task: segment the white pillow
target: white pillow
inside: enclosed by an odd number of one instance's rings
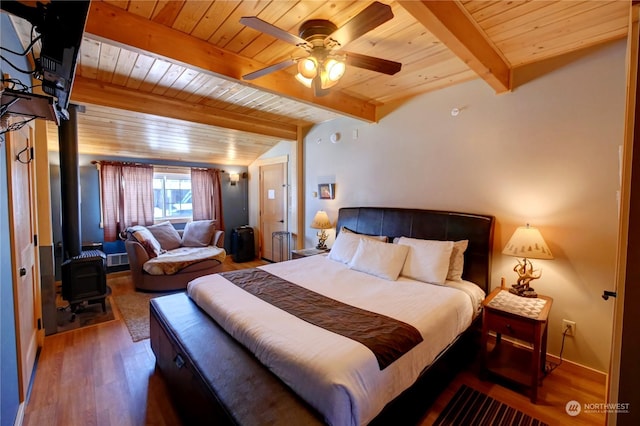
[[[360,238],[356,251],[349,265],[349,268],[385,279],[395,281],[400,273],[402,269],[409,250],[409,246],[392,244],[364,238]]]
[[[405,245],[410,247],[401,275],[420,281],[436,284],[444,284],[448,273],[451,255],[454,243],[450,241],[425,240],[402,237],[398,240],[398,245]]]
[[[351,261],[355,253],[361,238],[362,238],[380,241],[386,241],[387,237],[385,236],[371,236],[349,232],[340,231],[334,243],[328,256],[329,259],[347,264]]]
[[[454,242],[452,251],[450,261],[449,267],[447,275],[447,280],[458,281],[462,281],[462,276],[464,264],[464,253],[468,246],[468,240],[462,240]]]
[[[348,228],[343,226],[342,228],[341,226],[340,232],[356,234],[362,236],[366,238],[373,239],[377,241],[386,242],[388,242],[388,238],[387,236],[383,236],[363,234],[359,233]]]

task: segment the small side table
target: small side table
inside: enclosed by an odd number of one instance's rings
[[[287,231],[277,231],[272,233],[272,258],[271,260],[279,262],[289,260],[289,253],[290,247],[291,233]],[[278,257],[276,261],[276,254],[278,254]]]
[[[305,257],[317,255],[329,252],[329,249],[328,249],[307,248],[309,249],[292,250],[291,253],[291,258],[293,259],[297,259]]]
[[[483,302],[482,360],[483,371],[495,374],[530,387],[530,398],[532,403],[536,403],[538,387],[541,383],[545,371],[546,361],[548,318],[552,303],[551,297],[540,295],[536,298],[528,298],[515,295],[502,288],[496,288]],[[495,332],[495,344],[492,348],[488,348],[490,333]],[[511,339],[518,340],[503,342],[501,338],[503,334]]]

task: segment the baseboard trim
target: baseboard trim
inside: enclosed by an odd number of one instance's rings
[[[606,385],[608,381],[608,373],[597,370],[569,360],[563,359],[561,368],[568,370],[578,375],[594,381],[600,384]],[[547,354],[547,362],[551,362],[556,364],[560,363],[560,358],[557,356],[551,354]]]
[[[580,376],[606,386],[608,381],[608,373],[594,369],[566,359],[562,359],[562,368]],[[546,361],[556,364],[560,364],[560,359],[558,356],[547,353],[546,356]],[[528,348],[530,348],[530,346],[525,345],[520,342],[503,336],[503,339],[508,341],[516,345]],[[493,332],[492,335],[496,336]]]

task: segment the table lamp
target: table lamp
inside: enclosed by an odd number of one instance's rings
[[[324,229],[331,229],[332,225],[326,212],[321,210],[319,210],[315,215],[310,227],[316,229],[320,230],[317,234],[318,238],[319,238],[318,242],[317,249],[326,250],[327,246],[325,244],[326,239],[327,241],[328,236]]]
[[[518,264],[513,269],[518,275],[517,283],[513,285],[509,291],[514,294],[526,297],[537,297],[535,290],[529,286],[530,282],[541,277],[541,270],[534,270],[530,259],[553,259],[553,256],[542,236],[538,228],[530,227],[528,223],[526,226],[518,227],[506,245],[502,253],[506,255],[515,257],[522,258],[522,261],[518,260]]]

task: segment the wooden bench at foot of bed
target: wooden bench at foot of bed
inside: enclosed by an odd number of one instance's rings
[[[152,349],[156,357],[156,363],[168,385],[169,391],[185,425],[265,425],[282,426],[307,425],[312,426],[325,424],[314,410],[260,363],[255,357],[235,341],[213,321],[184,293],[180,293],[152,299],[150,305],[150,328]],[[477,352],[478,328],[473,326],[456,342],[457,350],[450,350],[425,372],[417,383],[388,405],[378,417],[370,425],[407,424],[416,424],[427,409],[458,371],[474,359],[468,354]],[[173,319],[170,326],[166,321],[166,315]]]
[[[156,362],[164,377],[185,424],[194,425],[204,424],[281,425],[323,425],[314,411],[274,375],[264,368],[258,360],[236,342],[191,301],[185,292],[152,299],[150,305],[150,323],[151,345],[156,358]],[[166,322],[167,317],[172,318],[171,325]]]

